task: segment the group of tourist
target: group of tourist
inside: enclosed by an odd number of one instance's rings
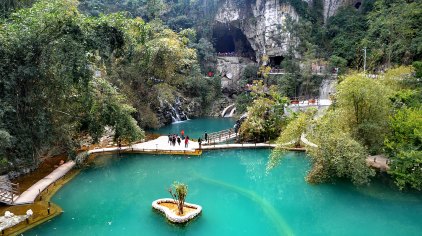
[[[168,139],[168,141],[170,145],[175,146],[177,141],[179,147],[182,141],[183,141],[185,145],[185,148],[187,148],[189,143],[189,136],[187,136],[185,137],[183,133],[181,136],[180,136],[176,134],[168,134],[169,141]]]
[[[189,136],[186,136],[185,138],[184,131],[183,129],[180,133],[180,136],[176,134],[168,134],[168,143],[172,146],[176,146],[176,142],[177,143],[179,147],[182,141],[183,141],[185,145],[185,148],[188,148],[188,145],[190,140]],[[199,147],[201,150],[203,140],[202,140],[201,136],[200,138],[198,138]],[[205,139],[206,143],[208,139],[208,135],[206,131],[205,133]]]

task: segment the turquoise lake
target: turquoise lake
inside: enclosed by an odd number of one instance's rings
[[[358,188],[347,182],[340,182],[333,184],[309,185],[304,178],[310,166],[308,157],[304,153],[288,152],[280,165],[267,174],[265,169],[270,149],[250,149],[246,150],[205,151],[202,156],[192,156],[148,155],[130,154],[122,156],[101,156],[96,159],[96,165],[85,169],[74,179],[60,190],[51,200],[63,207],[64,213],[50,221],[24,234],[25,235],[197,235],[422,235],[422,198],[420,194],[400,192],[386,185],[380,180],[374,180],[370,186]],[[187,202],[199,204],[203,207],[203,213],[194,221],[182,226],[177,226],[167,222],[164,216],[152,209],[151,202],[159,198],[170,197],[167,190],[174,180],[186,183],[189,189]]]
[[[148,130],[148,132],[151,132],[164,135],[172,134],[176,134],[180,135],[180,131],[184,130],[185,134],[192,139],[197,139],[205,134],[205,132],[209,132],[208,133],[220,131],[226,129],[233,128],[234,124],[235,124],[235,120],[231,118],[202,118],[200,119],[195,119],[174,123],[156,130]]]

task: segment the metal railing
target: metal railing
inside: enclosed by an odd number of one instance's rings
[[[230,129],[223,130],[216,132],[215,132],[208,134],[206,142],[203,144],[206,145],[218,143],[224,142],[232,139],[236,138],[238,134],[235,132],[234,128],[230,128]],[[205,137],[203,137],[204,139],[205,141]]]
[[[19,195],[19,184],[15,184],[5,180],[1,180],[0,183],[0,202],[6,203],[9,204],[13,204],[14,200],[14,197]]]

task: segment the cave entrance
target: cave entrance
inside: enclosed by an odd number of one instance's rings
[[[269,57],[269,65],[272,67],[277,68],[281,68],[281,64],[284,59],[284,57],[282,56],[276,56],[272,57]]]
[[[214,26],[213,31],[213,36],[214,46],[217,52],[221,56],[233,56],[246,57],[256,61],[255,52],[252,48],[247,38],[239,28],[234,27],[230,25],[218,23]]]
[[[234,40],[232,36],[230,35],[222,35],[221,38],[220,36],[216,42],[216,43],[215,47],[218,53],[229,53],[236,52]]]
[[[360,2],[356,2],[358,3],[355,3],[354,7],[357,9],[359,9],[362,3]]]

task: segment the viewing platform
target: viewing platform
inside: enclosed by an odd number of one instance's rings
[[[171,145],[168,140],[168,136],[161,136],[156,139],[145,142],[133,144],[129,146],[115,147],[103,148],[95,149],[88,151],[89,155],[93,154],[114,153],[140,153],[159,154],[182,155],[201,155],[201,151],[199,149],[199,143],[191,140],[190,139],[188,143],[188,147],[185,147],[184,141],[183,139],[180,145],[177,142],[175,146]]]

